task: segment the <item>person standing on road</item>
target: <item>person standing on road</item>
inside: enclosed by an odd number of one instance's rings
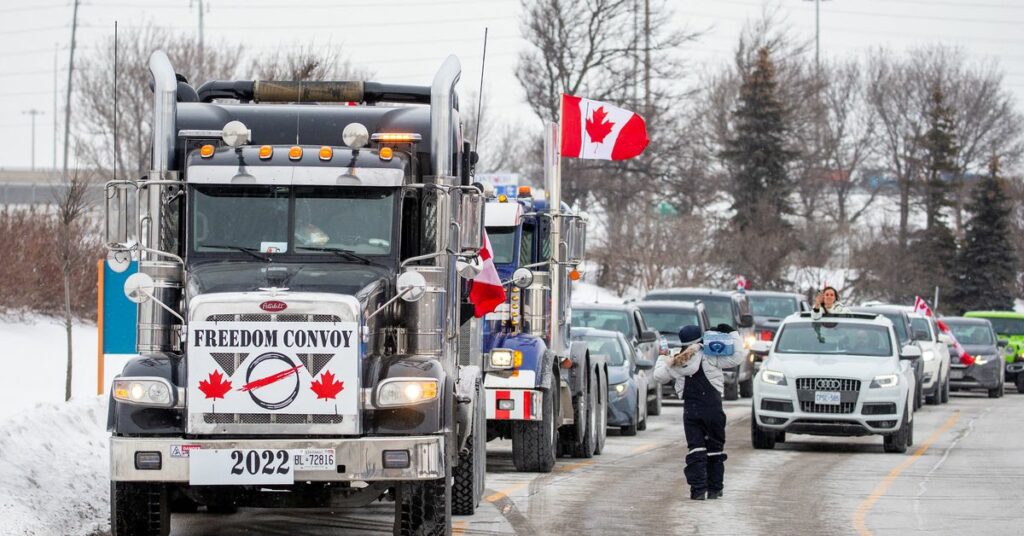
[[[698,326],[686,325],[678,332],[682,347],[676,354],[659,359],[654,372],[655,382],[662,384],[674,381],[676,393],[684,402],[684,430],[687,442],[688,451],[684,473],[690,488],[690,495],[692,500],[717,499],[723,496],[724,484],[724,464],[728,456],[724,453],[726,418],[722,404],[724,381],[723,369],[738,366],[743,359],[741,338],[732,327],[726,324],[719,324],[714,330],[729,334],[733,340],[733,354],[728,356],[709,356],[703,351],[702,334]]]
[[[835,314],[844,314],[849,312],[848,308],[838,299],[838,291],[834,288],[830,286],[826,286],[823,290],[816,295],[814,304],[811,315],[813,320],[820,320],[824,315]]]

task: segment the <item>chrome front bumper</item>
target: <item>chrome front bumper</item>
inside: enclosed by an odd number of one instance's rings
[[[428,480],[441,478],[445,476],[444,436],[409,436],[405,437],[378,437],[311,439],[204,439],[111,437],[110,442],[111,481],[177,482],[189,483],[189,458],[180,452],[191,449],[335,449],[336,470],[296,470],[295,481],[385,481]],[[384,468],[382,459],[384,450],[408,450],[410,454],[410,466],[403,469]],[[161,469],[141,470],[135,468],[135,453],[141,451],[161,453]]]

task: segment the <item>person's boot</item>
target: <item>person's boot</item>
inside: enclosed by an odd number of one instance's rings
[[[719,490],[720,491],[708,491],[707,494],[707,499],[711,499],[712,500],[722,498],[723,494],[723,491]]]
[[[705,500],[706,498],[706,492],[700,491],[702,492],[691,491],[691,497],[690,495],[691,500]]]

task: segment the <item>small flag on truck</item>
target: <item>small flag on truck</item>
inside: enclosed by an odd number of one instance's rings
[[[618,160],[630,159],[641,154],[649,143],[645,120],[634,112],[601,102],[570,95],[562,94],[561,139],[561,156],[567,158]]]
[[[493,250],[485,230],[484,235],[484,248],[479,252],[482,263],[482,268],[479,274],[470,281],[469,300],[474,306],[474,316],[479,318],[495,310],[500,304],[505,302],[507,296],[496,269],[493,259]]]

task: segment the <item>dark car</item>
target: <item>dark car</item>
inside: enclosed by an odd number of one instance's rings
[[[753,392],[753,355],[751,348],[756,339],[754,333],[754,320],[746,294],[742,292],[713,290],[704,288],[675,288],[654,290],[647,295],[643,301],[701,301],[705,306],[708,319],[712,327],[722,324],[728,324],[737,330],[744,343],[743,351],[747,352],[747,358],[743,360],[739,366],[724,370],[724,399],[735,400],[740,396],[751,397]]]
[[[796,293],[769,291],[747,291],[746,294],[748,298],[755,323],[755,336],[758,341],[770,343],[774,337],[782,320],[794,313],[810,311],[810,307],[803,295]],[[767,350],[758,352],[755,348],[754,357],[755,370],[759,368],[760,364],[767,356]]]
[[[893,324],[901,348],[916,343],[912,324],[907,307],[892,305],[870,305],[850,308],[851,312],[857,312],[879,314],[889,319]],[[913,361],[914,373],[917,385],[917,396],[913,404],[915,412],[925,403],[925,393],[923,387],[923,360],[918,359]]]
[[[1003,365],[1002,348],[1007,342],[999,340],[989,320],[981,318],[953,317],[945,317],[941,320],[949,327],[956,339],[968,354],[976,359],[972,365],[963,365],[958,358],[951,359],[950,370],[950,382],[951,390],[986,389],[990,398],[998,398],[1004,394],[1005,369]]]
[[[574,340],[584,341],[591,355],[603,355],[608,367],[608,400],[607,423],[620,428],[622,435],[635,436],[637,431],[646,429],[647,419],[647,404],[638,403],[645,398],[649,383],[653,383],[644,372],[654,368],[654,363],[638,356],[634,348],[620,332],[576,327],[572,327],[570,337]]]
[[[685,325],[697,325],[702,333],[709,329],[710,324],[705,307],[702,302],[670,301],[646,301],[637,303],[649,328],[658,331],[667,342],[669,351],[672,352],[681,346],[678,336],[679,329]],[[662,396],[676,397],[674,385],[670,382],[661,386]]]
[[[658,332],[649,328],[641,311],[634,302],[625,304],[574,304],[572,310],[572,327],[585,327],[618,332],[622,334],[640,356],[653,363],[657,360],[660,353],[660,340]],[[649,382],[649,391],[647,397],[647,410],[650,415],[660,415],[663,396],[661,391],[654,382]]]

